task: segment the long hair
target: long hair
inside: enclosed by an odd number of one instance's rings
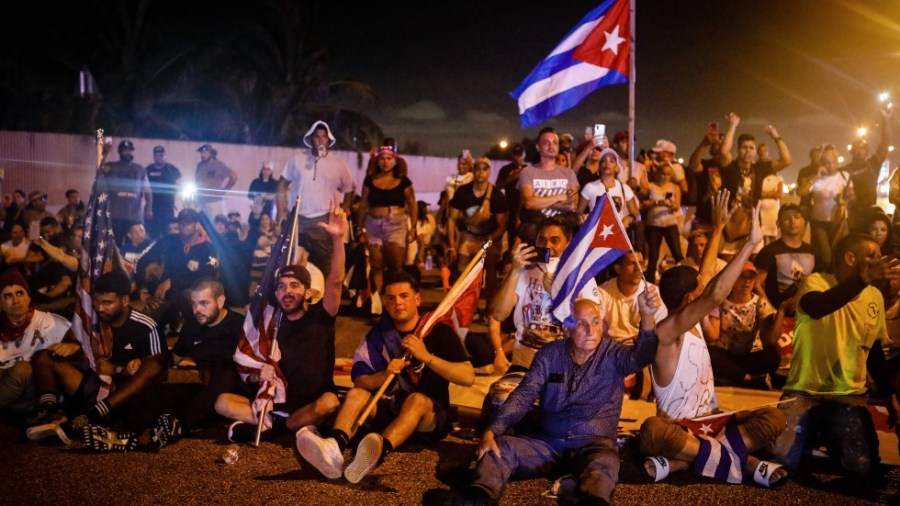
[[[395,178],[400,179],[408,175],[408,166],[404,158],[395,155],[395,164],[392,173]],[[371,156],[367,166],[366,175],[371,177],[375,175],[379,172],[377,161],[378,161],[378,156]]]

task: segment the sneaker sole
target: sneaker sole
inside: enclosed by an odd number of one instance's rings
[[[383,446],[380,442],[380,437],[371,437],[367,436],[360,442],[355,456],[353,460],[344,472],[344,477],[351,483],[358,483],[376,467],[380,458]]]
[[[28,440],[35,441],[42,440],[52,436],[57,436],[65,445],[69,445],[73,442],[68,438],[63,430],[58,423],[49,423],[47,424],[39,425],[26,429],[26,436]]]
[[[94,451],[103,453],[112,452],[126,452],[134,450],[137,446],[137,439],[134,433],[118,432],[99,426],[89,424],[83,428],[83,441],[86,447]]]
[[[296,442],[296,448],[305,461],[313,466],[323,475],[327,478],[332,480],[340,478],[342,474],[340,467],[336,467],[326,460],[322,450],[317,442],[309,437],[304,433],[299,433]]]

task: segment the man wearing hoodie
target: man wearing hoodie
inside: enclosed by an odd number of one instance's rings
[[[336,141],[327,123],[320,120],[314,123],[303,137],[303,142],[311,150],[298,152],[286,162],[278,188],[278,193],[276,201],[279,223],[286,218],[300,196],[299,223],[299,231],[305,236],[304,241],[310,253],[310,261],[323,272],[329,272],[332,241],[317,223],[328,223],[330,202],[340,203],[345,212],[349,212],[350,205],[355,189],[355,182],[348,166],[341,158],[329,151]]]

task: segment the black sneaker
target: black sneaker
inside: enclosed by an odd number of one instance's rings
[[[168,444],[173,443],[182,437],[183,429],[180,420],[171,414],[163,414],[158,417],[156,425],[152,432],[152,440],[156,445],[159,450]]]
[[[255,442],[257,428],[257,424],[250,424],[240,421],[236,421],[229,426],[228,433],[228,440],[235,443],[251,443]]]
[[[136,449],[138,442],[138,438],[136,434],[131,432],[117,432],[101,426],[92,424],[89,424],[82,429],[82,440],[87,448],[97,452],[127,452]]]

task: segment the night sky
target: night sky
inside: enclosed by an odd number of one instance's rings
[[[733,110],[744,118],[739,131],[763,137],[763,127],[774,124],[793,151],[794,164],[785,172],[789,181],[806,162],[810,146],[831,141],[844,153],[858,126],[873,127],[878,118],[877,93],[889,89],[900,100],[900,1],[767,0],[669,1],[638,0],[637,12],[637,147],[651,147],[659,137],[670,139],[678,145],[678,155],[687,159],[713,120],[725,127],[724,115]],[[503,137],[512,141],[535,135],[538,128],[520,130],[517,103],[508,95],[598,1],[531,2],[502,0],[471,2],[357,2],[335,0],[318,3],[313,24],[317,43],[327,50],[326,79],[354,78],[372,85],[378,101],[362,109],[402,146],[418,142],[424,154],[452,156],[467,148],[480,155]],[[51,9],[45,4],[25,4],[30,11],[1,35],[6,55],[23,54],[49,40],[59,54],[71,53],[80,45],[67,46],[66,39],[90,40],[83,25],[70,20],[73,10],[103,4],[103,0],[82,1]],[[219,18],[230,16],[225,4],[207,0],[186,3],[160,0],[150,3],[171,19],[158,37],[191,42],[229,38],[240,45],[240,35],[210,28],[207,20],[214,11]],[[599,89],[580,105],[547,123],[579,137],[585,126],[602,121],[610,133],[627,126],[628,85],[620,85]],[[69,54],[68,62],[79,61],[79,56]],[[55,64],[45,60],[33,66]]]
[[[788,1],[643,1],[637,6],[637,146],[649,147],[659,138],[668,138],[678,145],[678,155],[687,158],[698,143],[710,121],[718,121],[724,130],[726,113],[736,111],[743,119],[740,130],[762,136],[765,125],[775,124],[793,152],[795,163],[786,171],[789,179],[808,161],[807,152],[814,143],[833,142],[844,152],[859,125],[873,126],[878,119],[877,93],[891,89],[900,103],[900,1],[843,2],[820,0]],[[597,2],[497,2],[435,3],[427,11],[413,3],[386,7],[383,2],[337,8],[322,33],[329,34],[332,60],[329,73],[336,78],[352,76],[374,85],[380,104],[370,110],[389,136],[423,141],[431,154],[454,155],[466,147],[479,154],[500,138],[519,139],[538,130],[520,130],[516,103],[508,94]],[[580,105],[547,123],[578,136],[587,125],[602,121],[610,132],[627,126],[627,84],[599,89]]]

